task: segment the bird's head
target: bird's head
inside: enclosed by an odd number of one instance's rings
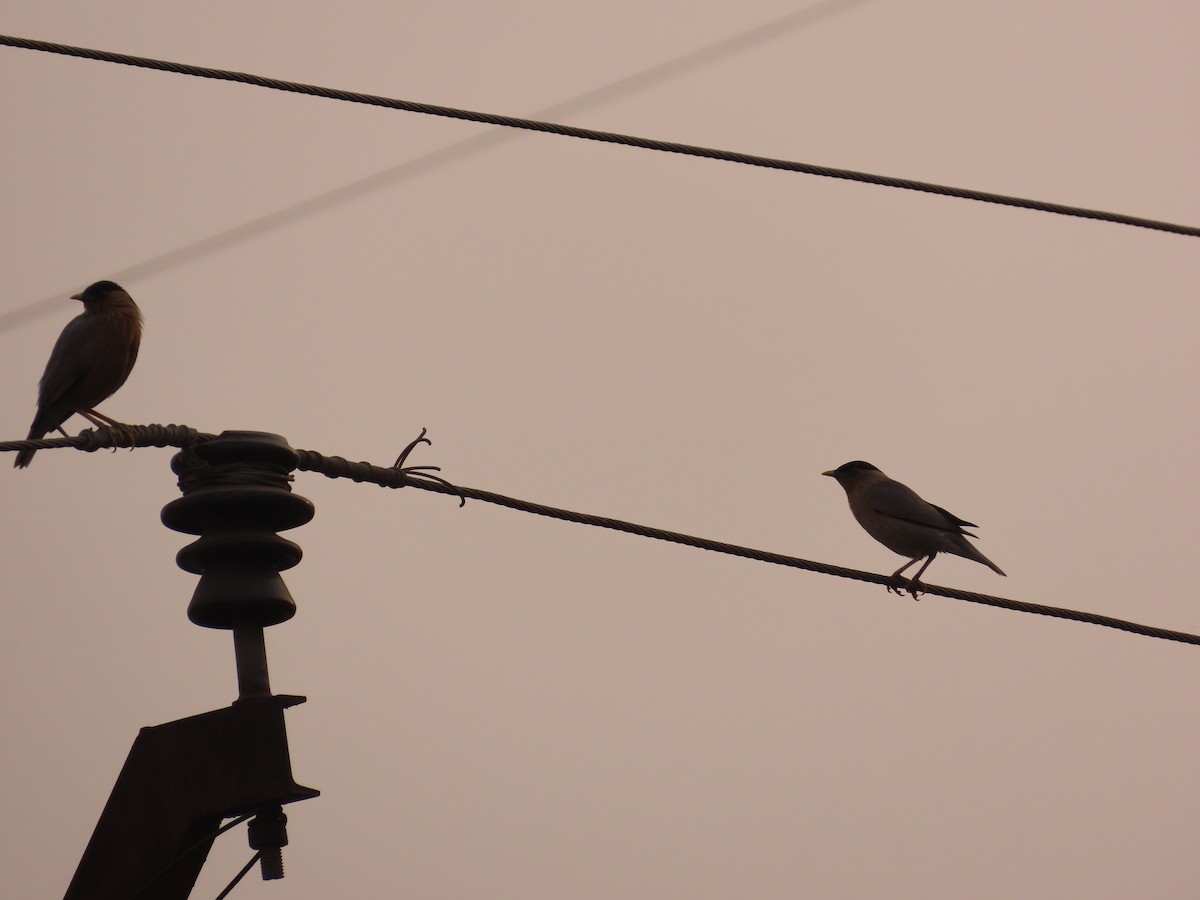
[[[883,473],[872,464],[859,460],[844,463],[836,469],[823,472],[823,475],[832,477],[844,486],[861,482],[876,477],[882,477]]]
[[[88,307],[95,305],[101,305],[114,294],[129,296],[123,289],[113,281],[103,280],[92,284],[80,293],[72,295],[71,299],[80,300]]]

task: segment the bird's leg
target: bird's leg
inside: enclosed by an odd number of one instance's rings
[[[55,429],[66,438],[69,438],[70,436],[61,425]]]
[[[96,426],[111,431],[116,439],[130,444],[131,450],[137,436],[136,428],[106,416],[94,409],[78,410],[79,414]]]
[[[919,593],[918,588],[920,584],[919,579],[935,558],[937,554],[936,552],[931,554],[923,565],[909,583],[908,587],[910,594],[914,600],[919,600]]]
[[[90,422],[95,427],[99,429],[110,430],[108,425],[98,419],[94,411],[88,410],[88,411],[80,410],[77,412]],[[114,445],[112,449],[114,453],[116,449]]]
[[[896,593],[902,595],[902,589],[908,584],[907,580],[901,577],[903,572],[922,559],[921,555],[910,560],[892,574],[891,578],[894,583],[887,585],[888,592]]]
[[[94,409],[80,410],[79,414],[83,416],[96,425],[100,427],[129,427],[101,413]]]

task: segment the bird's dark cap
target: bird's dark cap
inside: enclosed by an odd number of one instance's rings
[[[824,472],[821,474],[839,479],[852,476],[855,474],[865,472],[876,472],[880,471],[877,467],[871,464],[860,460],[856,460],[844,464],[834,470]]]
[[[86,303],[95,301],[114,291],[123,291],[123,288],[114,282],[107,280],[102,280],[92,284],[79,294],[72,295],[71,299],[76,299]]]

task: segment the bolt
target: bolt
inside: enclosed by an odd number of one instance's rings
[[[278,880],[284,877],[282,857],[282,847],[287,845],[286,816],[279,805],[260,810],[248,825],[248,835],[250,847],[260,852],[260,866],[263,880]]]

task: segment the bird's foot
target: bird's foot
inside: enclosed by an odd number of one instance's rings
[[[427,480],[443,485],[459,496],[460,502],[460,507],[465,506],[466,498],[460,489],[447,480],[431,473],[441,470],[439,466],[405,466],[408,457],[417,446],[422,443],[432,445],[431,440],[426,437],[427,429],[422,428],[420,435],[409,443],[401,453],[392,467],[407,477]]]
[[[81,415],[109,437],[111,449],[115,452],[118,446],[125,446],[132,450],[136,445],[138,432],[135,426],[125,424],[105,415],[94,409],[76,410]]]
[[[915,579],[909,579],[897,574],[893,574],[885,585],[889,593],[894,593],[899,596],[903,596],[906,590],[914,600],[919,600],[921,583]]]
[[[131,450],[135,448],[138,435],[136,427],[115,421],[111,421],[103,427],[109,432],[114,453],[119,446],[126,447]]]

